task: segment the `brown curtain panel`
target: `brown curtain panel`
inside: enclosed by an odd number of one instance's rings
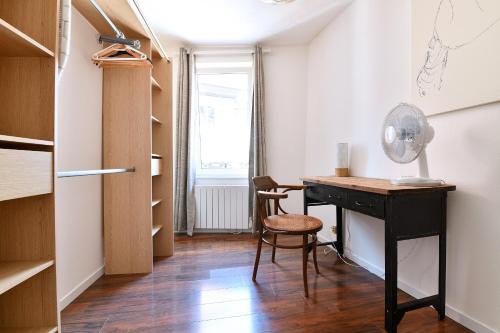
[[[267,171],[266,156],[265,118],[265,100],[264,77],[262,46],[256,45],[254,52],[254,74],[253,95],[251,125],[250,147],[249,156],[249,174],[248,178],[249,184],[249,211],[252,218],[252,229],[254,233],[259,229],[256,207],[256,198],[252,178],[256,176],[266,175]]]
[[[176,148],[175,171],[174,216],[174,227],[176,232],[186,232],[192,236],[195,220],[194,187],[194,181],[192,171],[191,154],[190,150],[191,142],[191,109],[192,95],[193,61],[185,48],[181,48],[179,54],[178,79],[177,111],[176,126]]]

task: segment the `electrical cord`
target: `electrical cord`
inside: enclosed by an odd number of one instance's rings
[[[338,250],[336,247],[334,242],[332,240],[332,244],[334,248],[334,249],[325,248],[323,252],[324,252],[325,257],[329,255],[333,252],[335,252],[340,259],[346,264],[353,267],[358,268],[363,268],[362,266],[353,264],[347,261],[345,257],[344,256],[339,254]],[[399,259],[398,260],[398,265],[408,260],[415,252],[421,240],[420,239],[416,239],[413,245],[403,258]],[[351,238],[351,235],[350,224],[346,218],[345,220],[346,230],[347,238],[346,236],[347,243],[349,243]],[[385,278],[385,273],[381,274],[381,278]]]
[[[336,247],[335,242],[334,243],[332,239],[332,244],[334,248],[334,249],[325,248],[323,252],[325,256],[327,256],[333,252],[335,252],[336,253],[338,258],[339,258],[346,264],[352,267],[357,268],[363,268],[362,266],[353,264],[347,261],[347,259],[342,255],[341,255]],[[350,239],[350,232],[349,235],[348,239]]]

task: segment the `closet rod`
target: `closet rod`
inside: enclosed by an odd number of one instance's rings
[[[67,171],[57,172],[57,177],[60,178],[70,177],[87,176],[97,175],[114,174],[122,173],[135,172],[135,167],[130,167],[132,168],[123,168],[109,169],[89,170]]]
[[[104,11],[97,3],[95,0],[90,0],[91,3],[107,23],[113,31],[115,33],[115,37],[111,37],[103,35],[99,35],[99,42],[101,43],[105,42],[110,43],[116,43],[124,45],[128,45],[140,50],[141,44],[139,40],[127,39],[122,31],[120,31],[117,27],[107,15]]]
[[[107,15],[102,9],[96,2],[95,0],[89,0],[99,13],[105,20],[114,32],[117,38],[125,38],[124,33],[119,30]]]

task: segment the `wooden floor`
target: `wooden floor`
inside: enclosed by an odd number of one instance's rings
[[[113,276],[101,278],[62,312],[62,332],[215,332],[219,333],[274,332],[370,333],[383,332],[384,296],[384,284],[382,280],[363,269],[351,267],[343,263],[332,254],[325,257],[321,249],[318,258],[321,274],[317,277],[310,259],[309,272],[310,299],[303,298],[300,250],[278,250],[276,264],[270,263],[270,247],[263,248],[257,284],[252,283],[251,278],[256,246],[256,241],[248,235],[200,235],[193,238],[181,237],[176,238],[176,255],[171,258],[156,260],[154,274],[138,276]],[[449,319],[439,322],[434,309],[426,308],[407,314],[399,326],[399,333],[442,333],[471,332]],[[400,300],[409,300],[408,296],[401,294]]]

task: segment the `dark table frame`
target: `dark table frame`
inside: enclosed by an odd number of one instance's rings
[[[343,232],[343,209],[353,210],[385,221],[385,329],[390,333],[396,333],[398,325],[404,316],[406,312],[429,306],[434,307],[438,313],[439,320],[443,320],[445,316],[446,257],[446,213],[447,189],[431,191],[422,191],[382,194],[369,192],[362,189],[351,189],[307,181],[303,181],[308,187],[304,192],[304,214],[308,215],[308,207],[323,205],[336,205],[337,233],[337,240],[333,242],[319,243],[317,246],[334,245],[340,255],[344,255]],[[432,236],[439,236],[439,263],[438,294],[420,299],[398,304],[397,300],[398,260],[397,242],[401,240],[414,239]]]

